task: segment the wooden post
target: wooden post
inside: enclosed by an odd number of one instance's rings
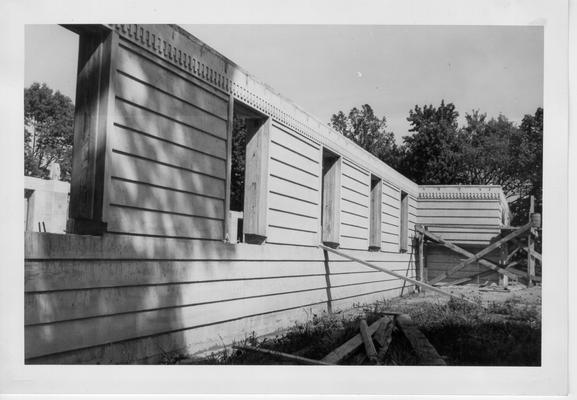
[[[425,235],[419,232],[417,236],[418,240],[418,250],[419,262],[418,260],[419,266],[419,277],[422,283],[427,283],[427,275],[426,277],[427,272],[425,268],[424,244],[425,239]],[[425,293],[425,288],[419,286],[419,292]]]
[[[108,188],[110,184],[109,167],[111,155],[110,135],[113,128],[112,121],[114,109],[115,71],[115,56],[118,43],[118,34],[107,29],[96,31],[80,30],[79,41],[78,70],[74,124],[74,151],[72,157],[72,170],[70,194],[69,219],[67,225],[67,232],[78,234],[101,234],[107,230]]]
[[[507,243],[500,247],[499,260],[499,266],[504,269],[506,265],[505,261],[508,257],[508,247],[509,249],[508,243]],[[504,288],[507,288],[509,283],[509,277],[501,273],[499,273],[499,285]]]
[[[533,255],[534,247],[534,243],[532,237],[534,230],[532,227],[528,232],[527,239],[527,264],[528,282],[528,286],[531,287],[534,285],[535,267],[535,263]],[[532,215],[534,212],[534,196],[530,197],[529,222],[531,223],[532,219]]]

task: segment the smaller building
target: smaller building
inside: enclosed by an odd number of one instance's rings
[[[24,224],[26,232],[45,232],[58,233],[62,234],[66,232],[66,227],[68,215],[70,183],[57,180],[47,180],[28,176],[24,176]]]

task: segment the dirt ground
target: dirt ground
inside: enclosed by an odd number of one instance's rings
[[[475,284],[456,286],[443,286],[441,289],[452,294],[460,296],[464,296],[469,299],[476,301],[480,300],[482,305],[486,306],[492,302],[499,303],[511,302],[523,304],[530,307],[537,307],[539,310],[541,306],[541,286],[535,286],[530,288],[518,283],[510,284],[506,290],[504,290],[494,283],[483,287],[479,285]],[[413,304],[421,302],[445,302],[449,300],[449,297],[430,291],[416,295],[390,300],[390,304]]]

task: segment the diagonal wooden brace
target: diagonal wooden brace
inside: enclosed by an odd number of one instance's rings
[[[487,247],[476,254],[471,253],[453,244],[448,242],[440,237],[427,231],[420,226],[416,226],[416,229],[428,237],[461,254],[470,257],[447,271],[439,275],[429,282],[430,284],[434,284],[446,278],[452,274],[462,269],[467,265],[473,262],[478,261],[484,266],[501,273],[511,278],[515,277],[516,275],[486,260],[481,260],[481,258],[503,245],[505,243],[521,235],[531,228],[532,224],[528,223],[516,231],[511,233],[503,238]]]
[[[338,255],[342,257],[359,263],[366,266],[383,272],[419,286],[427,288],[427,289],[444,295],[450,297],[465,301],[472,304],[479,305],[471,300],[464,297],[460,297],[456,295],[444,291],[425,283],[409,278],[380,266],[375,265],[360,259],[338,250],[319,244],[318,247],[324,250]]]

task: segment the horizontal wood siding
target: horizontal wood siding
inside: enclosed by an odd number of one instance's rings
[[[330,301],[332,310],[345,309],[364,300],[373,301],[398,295],[404,283],[397,278],[330,254],[327,263],[320,249],[269,244],[265,246],[229,245],[225,243],[106,234],[102,237],[85,237],[31,233],[26,235],[25,290],[25,354],[28,363],[71,362],[142,362],[163,353],[178,350],[190,354],[221,345],[221,338],[228,343],[254,331],[258,334],[266,334],[308,317],[304,310],[326,311]],[[352,254],[408,276],[414,276],[414,267],[403,254],[349,250]],[[110,348],[119,350],[115,355]],[[130,357],[120,348],[130,352]]]
[[[452,267],[468,258],[456,253],[451,250],[439,245],[431,243],[427,243],[425,250],[426,254],[426,265],[429,279],[433,279],[438,275],[446,271]],[[476,262],[469,264],[462,269],[456,272],[442,281],[449,283],[455,280],[485,272],[490,272],[491,270]],[[498,282],[498,273],[492,272],[475,279],[471,282],[479,283],[483,283],[487,281]],[[465,245],[462,247],[472,253],[476,253],[486,246],[470,245]],[[498,256],[497,252],[493,252],[485,258],[496,263],[498,262]]]
[[[431,232],[439,235],[447,240],[457,243],[472,245],[488,245],[492,239],[499,234],[501,223],[501,212],[499,200],[457,199],[420,199],[418,203],[418,222],[428,227]]]
[[[319,242],[320,218],[321,213],[320,202],[320,147],[315,143],[286,127],[273,123],[271,127],[271,135],[269,173],[268,223],[267,238],[268,243],[316,246]]]
[[[224,236],[224,205],[226,181],[226,143],[228,100],[226,96],[191,77],[185,77],[156,57],[145,52],[128,42],[122,41],[118,49],[115,66],[115,112],[110,140],[111,145],[109,205],[107,219],[109,232],[196,239],[221,240]]]
[[[340,248],[345,250],[350,249],[367,250],[369,246],[369,233],[370,173],[349,161],[344,160],[342,164],[341,193],[341,207]]]

